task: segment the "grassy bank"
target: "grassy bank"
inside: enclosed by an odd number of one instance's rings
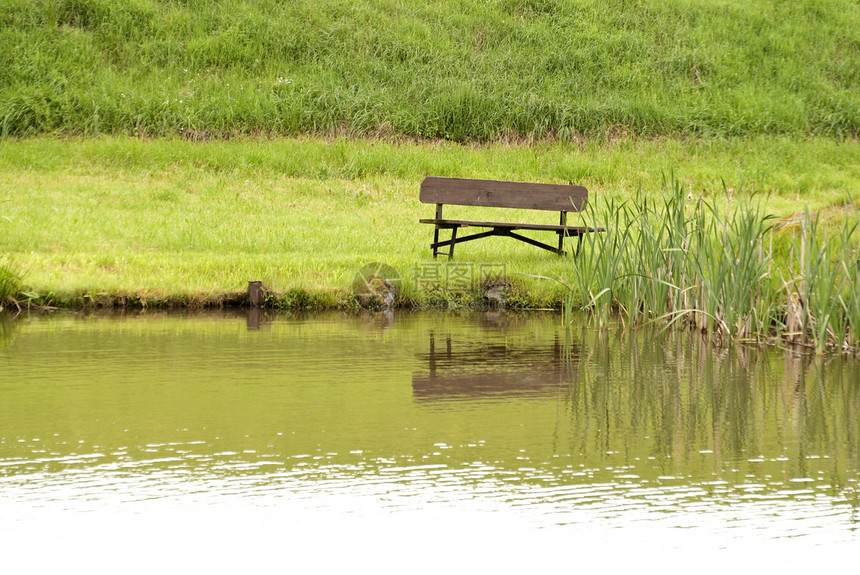
[[[581,136],[653,135],[742,136],[769,134],[856,136],[860,131],[860,8],[853,0],[742,1],[516,0],[407,2],[396,0],[209,1],[157,2],[153,0],[5,0],[0,7],[0,125],[1,135],[78,134],[184,135],[192,140],[258,133],[289,135],[343,131],[353,135],[384,133],[462,141],[488,141],[506,137],[577,139]]]
[[[822,211],[825,222],[845,216],[842,206],[860,187],[860,144],[853,141],[761,137],[723,140],[670,139],[521,146],[468,146],[452,144],[309,138],[196,143],[173,139],[145,140],[127,138],[3,140],[0,145],[0,249],[23,278],[22,291],[38,295],[38,301],[60,305],[124,304],[149,305],[211,305],[244,299],[248,281],[261,279],[278,304],[289,306],[349,306],[353,278],[366,263],[383,262],[397,269],[403,280],[400,303],[410,305],[476,296],[429,289],[418,280],[415,272],[433,262],[428,246],[433,230],[416,222],[433,210],[418,202],[418,185],[425,175],[453,176],[586,184],[602,218],[610,204],[630,200],[640,190],[654,198],[663,193],[663,178],[673,171],[688,201],[713,200],[720,206],[725,188],[745,197],[753,189],[768,193],[767,211],[783,217],[803,210]],[[511,305],[560,307],[566,292],[560,284],[534,279],[534,275],[565,279],[572,273],[571,262],[503,237],[464,245],[457,257],[457,265],[503,264],[515,290]],[[452,207],[452,217],[511,219],[513,213]],[[531,212],[523,215],[538,222],[554,223],[554,215]]]

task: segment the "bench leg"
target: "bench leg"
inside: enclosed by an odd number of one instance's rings
[[[457,242],[457,227],[451,228],[451,236],[450,240],[439,242],[439,228],[434,229],[434,239],[431,247],[434,259],[440,254],[449,256],[449,260],[453,259],[454,246]],[[449,252],[443,252],[438,249],[443,245],[447,245],[449,249]]]
[[[560,256],[563,252],[563,243],[565,235],[565,231],[559,231],[558,234],[558,251]]]

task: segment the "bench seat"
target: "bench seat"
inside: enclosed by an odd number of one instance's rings
[[[588,191],[582,186],[434,177],[428,177],[421,183],[420,202],[436,204],[436,218],[419,219],[419,223],[434,225],[435,231],[431,247],[434,258],[441,253],[453,258],[454,246],[459,243],[494,236],[510,237],[563,256],[564,237],[578,237],[576,255],[580,250],[583,234],[591,232],[603,232],[604,228],[567,225],[566,217],[569,211],[580,211],[585,207]],[[451,219],[442,218],[444,204],[525,210],[550,210],[559,212],[559,224],[542,224],[518,222],[503,222]],[[557,247],[514,232],[518,230],[526,230],[552,232],[558,235]],[[458,229],[469,228],[490,228],[486,231],[458,237]],[[439,230],[450,230],[451,239],[439,241]],[[440,252],[441,247],[448,247],[448,252]]]
[[[464,220],[432,219],[420,219],[418,223],[431,224],[436,224],[442,228],[469,227],[496,228],[504,228],[512,230],[540,230],[561,232],[573,237],[587,232],[604,231],[604,228],[598,228],[549,224],[535,224],[503,222],[491,222]]]

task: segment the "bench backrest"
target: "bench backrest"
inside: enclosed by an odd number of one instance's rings
[[[588,192],[584,186],[483,180],[459,178],[427,177],[421,183],[419,200],[426,203],[464,205],[473,206],[513,208],[560,211],[580,211],[586,206]]]

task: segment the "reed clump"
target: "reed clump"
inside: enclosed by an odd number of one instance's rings
[[[814,348],[818,354],[833,350],[860,354],[860,256],[856,235],[859,219],[856,209],[835,228],[824,224],[820,216],[806,211],[792,219],[778,221],[763,208],[763,193],[724,188],[723,198],[693,198],[675,178],[666,178],[662,195],[656,198],[639,192],[629,201],[606,200],[605,205],[590,205],[585,216],[590,225],[606,228],[606,233],[588,234],[570,275],[566,280],[565,312],[587,310],[594,322],[604,326],[615,317],[629,324],[653,322],[699,330],[717,343],[744,342],[789,342]]]
[[[13,270],[9,265],[0,260],[0,312],[10,307],[20,309],[18,302],[22,288],[22,281],[20,275]]]

